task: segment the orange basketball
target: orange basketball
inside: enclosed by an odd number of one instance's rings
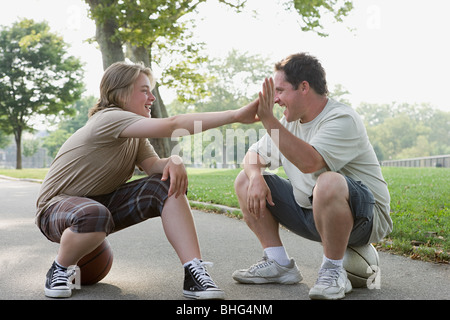
[[[93,251],[82,258],[77,264],[80,269],[80,279],[81,285],[91,285],[96,283],[103,279],[109,272],[112,266],[113,258],[113,253],[109,242],[105,239],[102,244]]]

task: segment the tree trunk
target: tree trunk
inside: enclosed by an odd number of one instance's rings
[[[22,169],[22,128],[17,128],[14,133],[16,145],[16,169]]]
[[[100,3],[104,6],[108,7],[115,4],[117,0],[86,0],[90,6],[92,14],[96,23],[96,39],[99,45],[102,55],[103,66],[104,70],[112,64],[112,63],[125,60],[125,56],[122,43],[115,37],[114,38],[115,32],[118,28],[118,24],[115,17],[103,17],[100,19],[94,14],[96,9]],[[130,59],[135,62],[143,62],[146,67],[151,67],[150,44],[149,48],[141,46],[127,45],[130,53]],[[170,157],[171,152],[171,138],[151,138],[150,141],[158,155],[162,158]],[[152,117],[159,118],[168,117],[167,111],[159,93],[158,84],[153,91],[153,93],[157,99],[152,106]]]
[[[112,64],[118,61],[124,61],[125,58],[123,50],[121,41],[114,38],[115,32],[118,28],[118,24],[114,17],[103,17],[102,19],[98,19],[94,14],[94,18],[96,23],[96,40],[98,43],[102,54],[103,68],[105,70]],[[110,6],[115,5],[116,1],[114,0],[87,0],[87,1],[91,8],[91,12],[95,12],[95,10],[101,1],[103,6]]]
[[[163,158],[169,157],[171,155],[171,151],[176,142],[172,142],[170,138],[150,138],[150,142],[155,149],[159,156]],[[168,117],[167,111],[165,106],[161,98],[159,91],[159,85],[157,84],[152,92],[156,99],[152,106],[151,113],[152,117],[157,118],[163,118]]]
[[[151,63],[149,50],[145,47],[139,46],[128,45],[129,49],[131,52],[130,60],[131,60],[136,63],[140,62],[144,63],[145,66],[150,67],[151,67]]]
[[[171,156],[171,151],[173,147],[176,143],[172,143],[171,138],[150,138],[149,140],[157,153],[161,158],[165,158]],[[159,92],[159,85],[158,82],[152,92],[156,99],[153,104],[151,110],[151,116],[154,118],[164,118],[168,117],[167,110]],[[132,56],[129,58],[134,62],[142,62],[145,66],[150,67],[151,63],[150,53],[148,49],[144,47],[140,46],[129,46]]]

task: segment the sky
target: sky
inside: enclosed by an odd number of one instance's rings
[[[446,16],[450,9],[450,0],[354,0],[354,9],[343,23],[337,23],[325,17],[324,24],[329,37],[321,37],[312,32],[301,32],[299,16],[294,12],[288,12],[275,0],[249,0],[244,12],[237,13],[214,0],[209,0],[201,5],[195,17],[198,21],[194,34],[197,39],[206,43],[208,56],[213,57],[225,57],[232,48],[251,54],[259,54],[267,58],[271,65],[293,53],[308,52],[319,59],[326,71],[330,91],[338,84],[351,93],[345,97],[355,108],[361,103],[428,103],[434,107],[446,111],[450,111],[450,103],[447,98],[450,70],[450,20]],[[98,95],[98,87],[103,72],[101,54],[95,43],[87,43],[86,39],[95,36],[95,23],[87,17],[87,6],[83,0],[16,0],[3,2],[0,11],[0,26],[9,26],[20,18],[31,18],[37,21],[47,20],[52,31],[59,33],[70,46],[70,53],[80,58],[85,64],[86,94]],[[163,99],[168,103],[173,97],[172,91],[162,90]]]

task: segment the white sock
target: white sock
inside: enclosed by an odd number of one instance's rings
[[[285,249],[284,246],[279,246],[277,247],[269,247],[264,249],[264,251],[268,258],[271,259],[275,260],[279,265],[285,266],[289,264],[290,263],[290,259],[289,259]]]
[[[343,265],[343,259],[337,260],[330,259],[328,258],[324,255],[323,256],[322,267],[327,261],[329,262],[335,266],[338,267],[342,267]]]
[[[194,259],[195,260],[200,261],[200,259],[196,258],[193,259],[183,264],[183,267],[186,267],[190,265],[191,264],[195,263]]]
[[[64,269],[67,269],[67,267],[63,266],[57,261],[57,257],[56,256],[55,260],[54,260],[57,266]]]

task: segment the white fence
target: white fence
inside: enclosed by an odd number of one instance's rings
[[[47,149],[41,148],[31,157],[26,157],[22,154],[22,168],[44,168],[49,167],[53,159],[47,154]],[[4,149],[0,149],[0,168],[5,169],[14,169],[16,166],[16,145],[11,145]]]
[[[450,155],[442,155],[438,156],[422,157],[416,158],[397,160],[389,160],[381,161],[381,165],[384,166],[410,167],[439,167],[450,168]]]

